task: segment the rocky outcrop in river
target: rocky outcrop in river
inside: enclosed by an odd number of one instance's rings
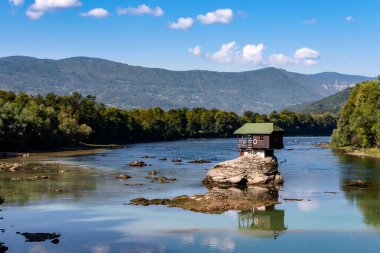
[[[257,156],[252,157],[241,157],[219,163],[209,170],[206,177],[203,181],[204,184],[209,185],[265,185],[269,186],[282,184],[284,181],[278,170],[278,163],[276,157],[268,157],[264,158]]]

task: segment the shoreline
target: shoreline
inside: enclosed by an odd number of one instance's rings
[[[355,150],[351,147],[345,146],[347,147],[333,147],[328,143],[321,143],[319,144],[314,145],[321,148],[322,148],[335,150],[347,155],[359,157],[367,157],[371,158],[380,159],[380,149],[378,148],[373,148],[363,149],[365,148]]]
[[[83,154],[90,154],[103,151],[115,149],[126,149],[130,147],[128,145],[110,144],[97,144],[79,143],[78,146],[65,147],[51,148],[29,149],[17,151],[0,151],[0,161],[9,159],[26,158],[30,156],[35,156],[41,154],[47,154],[47,155],[60,153],[70,155],[70,153],[83,152]],[[162,142],[171,142],[187,140],[198,140],[227,138],[228,139],[236,139],[236,135],[231,137],[211,137],[189,138],[185,138],[165,140],[154,140],[150,141],[146,140],[139,142],[128,143],[130,144],[159,143]],[[283,137],[311,137],[323,137],[326,135],[286,135]],[[320,146],[326,143],[317,144],[314,146]]]
[[[42,162],[46,159],[53,157],[75,156],[80,155],[89,155],[104,152],[106,152],[110,149],[100,148],[77,148],[69,150],[65,149],[54,150],[38,151],[27,153],[0,152],[0,154],[11,154],[11,156],[6,156],[0,155],[0,162],[14,162],[12,163],[19,162],[25,163],[38,162]]]

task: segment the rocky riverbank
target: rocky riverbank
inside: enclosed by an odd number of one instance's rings
[[[202,182],[206,185],[257,185],[268,186],[281,185],[284,181],[283,177],[280,174],[278,168],[278,163],[276,157],[268,157],[264,158],[257,156],[251,157],[241,157],[219,163],[209,170],[206,177]]]

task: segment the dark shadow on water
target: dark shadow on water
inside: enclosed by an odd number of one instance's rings
[[[363,215],[364,222],[368,225],[378,230],[380,229],[380,159],[378,159],[363,157],[363,158],[336,153],[342,166],[341,171],[340,184],[341,188],[345,195],[346,199],[353,203],[355,203]],[[367,185],[362,187],[357,187],[349,186],[347,185],[354,180],[360,180],[367,183]]]

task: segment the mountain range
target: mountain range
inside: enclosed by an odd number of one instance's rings
[[[0,57],[0,89],[26,92],[34,95],[52,92],[60,95],[69,94],[75,91],[83,94],[96,96],[98,101],[102,102],[109,106],[125,108],[143,108],[159,106],[165,109],[184,107],[197,107],[216,108],[241,113],[246,110],[265,113],[290,107],[294,105],[317,100],[333,94],[364,80],[374,79],[369,77],[328,72],[313,74],[301,74],[271,67],[257,70],[242,72],[221,72],[197,70],[183,71],[174,71],[156,68],[149,68],[125,64],[96,58],[82,57],[76,57],[58,60],[44,59],[22,56]]]

